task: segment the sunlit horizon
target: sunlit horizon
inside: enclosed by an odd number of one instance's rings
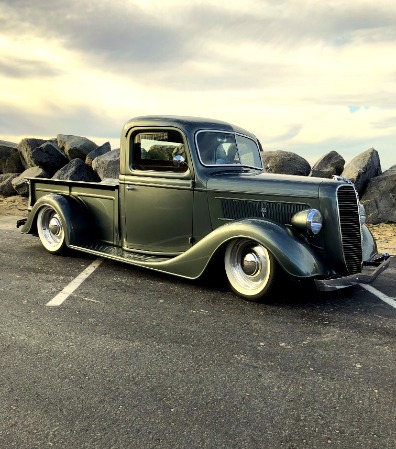
[[[113,149],[119,148],[119,137],[124,123],[133,117],[143,115],[186,115],[220,119],[240,126],[254,133],[260,140],[265,150],[281,150],[293,152],[305,158],[311,165],[330,151],[336,151],[348,162],[369,148],[374,148],[379,154],[383,171],[396,164],[396,126],[395,81],[396,65],[393,56],[396,40],[396,5],[383,0],[372,3],[365,0],[320,2],[289,0],[276,3],[263,0],[231,1],[221,6],[213,0],[184,2],[151,0],[143,2],[112,0],[94,4],[88,0],[50,1],[38,0],[30,4],[19,0],[4,0],[0,14],[3,29],[0,38],[0,76],[1,86],[0,139],[17,143],[24,137],[52,138],[59,134],[86,136],[99,145],[109,141]]]

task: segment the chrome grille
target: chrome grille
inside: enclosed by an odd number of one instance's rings
[[[337,194],[338,203],[341,235],[345,262],[349,274],[355,274],[361,272],[362,265],[361,228],[360,230],[359,213],[357,203],[357,197],[355,189],[352,185],[347,185],[338,187]]]
[[[275,202],[261,201],[254,201],[222,198],[221,200],[224,219],[233,220],[248,218],[264,218],[283,224],[291,224],[291,219],[294,214],[298,212],[309,208],[310,206],[306,204],[296,203]]]

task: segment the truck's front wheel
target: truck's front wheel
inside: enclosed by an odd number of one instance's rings
[[[225,253],[225,269],[229,284],[232,290],[238,295],[246,299],[257,301],[262,299],[271,289],[274,285],[275,281],[276,267],[276,261],[269,251],[262,245],[254,241],[246,239],[237,239],[230,242],[227,246]]]
[[[60,216],[56,210],[49,206],[44,206],[39,211],[37,218],[37,226],[39,237],[44,247],[51,253],[56,254],[65,249],[65,231]]]

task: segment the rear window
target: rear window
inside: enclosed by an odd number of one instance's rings
[[[179,132],[172,130],[150,131],[138,132],[134,135],[133,142],[133,154],[134,168],[140,170],[170,171],[173,172],[185,172],[188,168],[186,161],[186,154],[185,147],[182,136]]]

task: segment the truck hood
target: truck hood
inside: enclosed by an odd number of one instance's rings
[[[264,194],[268,196],[296,197],[303,198],[319,198],[319,186],[325,182],[333,183],[335,181],[320,178],[278,174],[272,174],[250,171],[245,173],[239,172],[233,172],[214,173],[208,178],[207,185],[208,192],[216,192],[246,194],[252,195],[257,194]]]

